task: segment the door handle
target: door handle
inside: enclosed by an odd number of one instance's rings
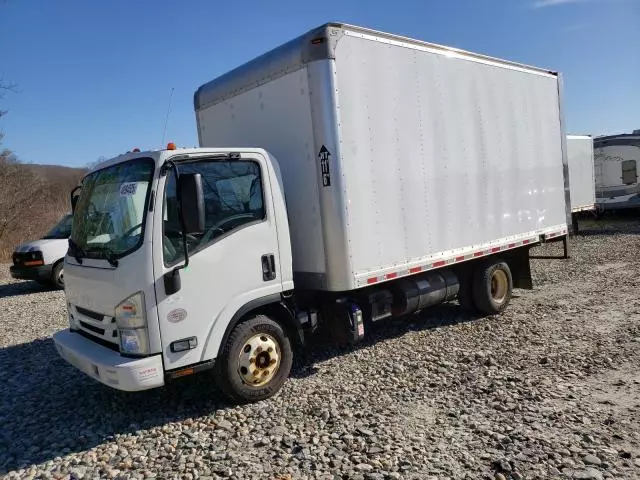
[[[263,276],[263,281],[270,281],[275,279],[276,277],[275,262],[275,258],[274,254],[264,254],[261,258],[261,264]]]

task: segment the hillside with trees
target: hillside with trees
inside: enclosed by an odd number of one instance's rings
[[[3,135],[0,131],[0,262],[9,260],[15,247],[25,241],[39,238],[49,230],[69,209],[69,194],[72,188],[77,185],[84,174],[85,170],[54,165],[42,165],[23,163],[8,149],[2,146]],[[0,99],[15,88],[12,85],[0,79]],[[0,118],[7,112],[0,110]]]
[[[70,209],[69,196],[70,190],[79,183],[85,171],[81,169],[50,165],[41,165],[20,163],[9,151],[5,150],[0,153],[0,262],[9,260],[15,247],[23,242],[39,238],[44,234]]]

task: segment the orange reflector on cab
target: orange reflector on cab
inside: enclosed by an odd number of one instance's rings
[[[167,145],[166,149],[169,150],[176,150],[177,147],[176,147],[175,143],[171,142],[170,141]]]
[[[185,368],[187,369],[180,370],[173,373],[173,377],[180,377],[190,375],[194,373],[194,369],[192,368]]]

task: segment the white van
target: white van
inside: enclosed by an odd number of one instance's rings
[[[13,254],[13,264],[10,268],[10,273],[13,278],[19,279],[34,280],[44,285],[50,285],[59,289],[64,289],[64,278],[63,271],[64,257],[68,248],[68,239],[71,233],[73,215],[69,213],[64,216],[45,236],[38,240],[18,245]]]

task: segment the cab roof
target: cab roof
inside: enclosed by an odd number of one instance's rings
[[[128,152],[103,161],[91,169],[87,175],[99,170],[121,163],[138,159],[144,159],[149,158],[153,159],[156,164],[163,162],[173,157],[202,156],[217,154],[236,153],[259,154],[265,156],[269,156],[268,152],[260,148],[208,148],[191,147],[189,148],[184,148],[149,150],[144,151]]]

